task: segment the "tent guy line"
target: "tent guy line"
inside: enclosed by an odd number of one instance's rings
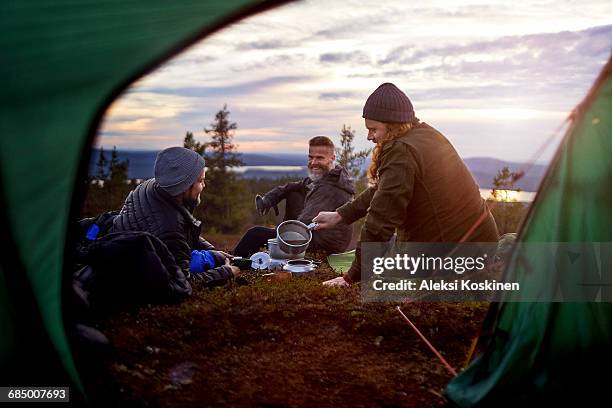
[[[442,363],[449,372],[454,376],[458,375],[457,374],[456,370],[452,368],[452,367],[444,358],[432,344],[427,339],[402,311],[400,306],[396,306],[396,309],[407,323],[412,327],[419,336],[432,351]]]

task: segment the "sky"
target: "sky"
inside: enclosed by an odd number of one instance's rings
[[[307,140],[316,135],[328,135],[337,143],[343,123],[356,131],[355,144],[358,149],[371,147],[361,114],[366,98],[383,82],[393,82],[409,96],[418,118],[443,132],[462,157],[491,157],[513,161],[528,161],[542,145],[548,146],[537,159],[541,163],[550,159],[561,137],[546,143],[585,95],[612,51],[612,1],[539,1],[527,2],[449,1],[411,2],[389,0],[381,2],[312,0],[289,4],[238,22],[201,41],[134,84],[107,110],[96,144],[106,148],[155,150],[181,144],[186,131],[192,131],[198,141],[208,140],[203,129],[210,126],[216,112],[227,104],[231,120],[239,125],[233,136],[240,152],[261,153],[307,153]]]

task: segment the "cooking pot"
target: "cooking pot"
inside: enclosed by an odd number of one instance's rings
[[[298,254],[289,254],[283,251],[279,248],[278,239],[274,238],[272,239],[268,239],[267,243],[269,253],[271,258],[274,259],[284,260],[289,259],[297,259],[305,257],[305,251]]]
[[[311,275],[314,270],[316,269],[317,265],[313,261],[305,259],[295,259],[287,261],[287,262],[283,268],[284,271],[290,272],[294,276],[304,276]]]
[[[312,235],[311,228],[305,224],[297,220],[287,220],[278,225],[277,230],[278,247],[284,252],[290,255],[297,255],[305,252],[312,239]]]

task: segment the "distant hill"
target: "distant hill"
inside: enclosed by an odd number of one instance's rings
[[[492,188],[492,181],[497,172],[504,167],[508,167],[512,171],[518,171],[525,163],[503,161],[495,158],[469,158],[464,161],[472,173],[478,184],[482,188]],[[545,173],[548,166],[540,164],[533,164],[529,169],[522,179],[517,182],[517,187],[525,191],[537,191],[540,183]]]
[[[246,166],[300,166],[300,169],[278,171],[273,168],[261,169],[248,169],[242,173],[245,178],[277,178],[285,176],[298,177],[303,177],[307,174],[306,167],[306,154],[284,153],[272,153],[266,154],[242,153],[241,157]],[[506,166],[512,171],[518,170],[524,163],[510,162],[488,157],[476,157],[476,158],[463,159],[481,188],[492,188],[492,180],[499,170]],[[118,151],[119,160],[129,160],[129,177],[135,179],[145,179],[153,177],[153,167],[158,151],[124,150],[126,151]],[[524,191],[536,191],[547,167],[546,165],[536,164],[531,167],[526,175],[516,184]],[[90,176],[95,174],[95,164],[99,156],[99,149],[93,149],[89,169]],[[110,151],[105,151],[106,157],[110,159]],[[369,160],[363,166],[364,170],[369,164]]]
[[[129,170],[128,177],[134,179],[145,179],[153,177],[153,168],[158,151],[134,150],[117,150],[119,161],[129,160]],[[242,153],[241,158],[246,166],[306,166],[307,159],[305,154],[264,154]],[[89,175],[95,174],[95,166],[99,156],[99,149],[95,148],[92,151],[89,168]],[[246,171],[245,176],[258,177],[260,172]],[[110,160],[110,151],[105,150],[105,157]],[[281,172],[281,176],[287,174],[286,172]]]
[[[153,167],[158,151],[123,151],[117,150],[119,161],[129,160],[128,177],[132,179],[147,179],[153,177]],[[95,175],[96,171],[96,163],[99,158],[99,149],[92,149],[89,166],[89,175]],[[110,160],[111,152],[110,150],[104,150],[105,156],[107,160]]]

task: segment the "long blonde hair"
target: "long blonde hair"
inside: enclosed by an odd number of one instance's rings
[[[386,132],[382,139],[378,140],[373,152],[371,163],[368,169],[368,180],[370,185],[375,185],[378,181],[378,171],[380,163],[380,156],[385,145],[403,135],[413,128],[418,122],[393,123],[385,123]]]

